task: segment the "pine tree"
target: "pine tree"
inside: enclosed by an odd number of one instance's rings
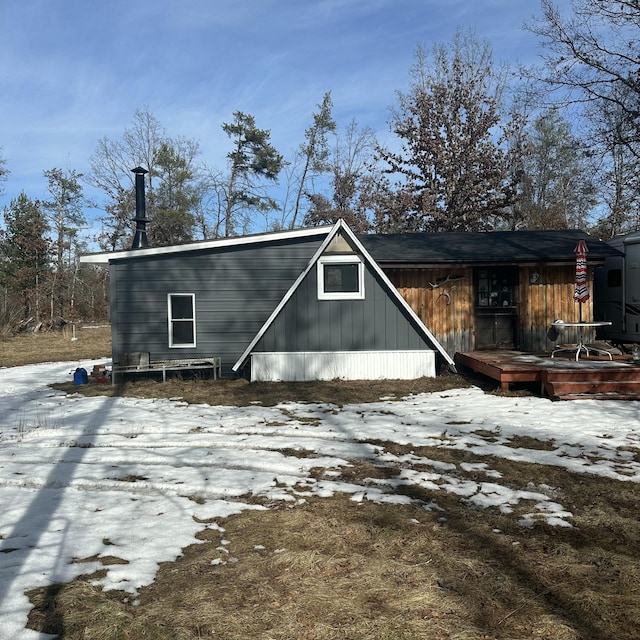
[[[4,208],[5,229],[0,237],[0,279],[4,288],[11,293],[11,299],[15,300],[21,311],[22,321],[32,318],[39,322],[41,304],[45,297],[45,288],[50,272],[50,252],[51,244],[46,235],[49,229],[47,220],[38,201],[31,201],[23,191],[18,197],[12,200],[9,206]],[[11,305],[4,304],[6,309]]]
[[[50,316],[53,323],[57,313],[59,321],[63,322],[66,314],[66,306],[69,300],[69,291],[76,258],[73,252],[77,238],[79,228],[87,223],[83,213],[84,196],[82,187],[79,181],[83,176],[73,170],[64,170],[55,168],[42,172],[48,182],[48,189],[51,199],[42,203],[43,208],[47,213],[55,236],[55,267],[51,281],[50,302]]]
[[[158,151],[154,173],[158,178],[157,185],[153,194],[153,223],[149,231],[151,245],[157,246],[192,241],[195,222],[193,211],[196,205],[196,193],[193,184],[194,172],[188,159],[167,142],[163,142]]]
[[[276,203],[264,193],[262,180],[276,182],[284,163],[283,158],[270,142],[270,131],[256,128],[255,117],[236,110],[233,115],[233,122],[222,124],[222,129],[232,141],[234,147],[227,155],[229,166],[229,173],[226,188],[225,227],[224,236],[235,235],[239,221],[245,228],[250,222],[250,215],[252,211],[264,212],[276,208]]]

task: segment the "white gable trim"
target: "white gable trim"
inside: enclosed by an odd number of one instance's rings
[[[438,351],[449,365],[455,370],[455,364],[453,360],[434,336],[401,295],[346,223],[341,218],[329,232],[322,244],[316,252],[305,269],[298,277],[232,368],[236,372],[244,363],[258,342],[266,332],[300,285],[311,269],[315,267],[316,263],[327,247],[339,231],[343,231],[348,237],[364,259],[373,269],[391,294],[414,321],[423,335]]]
[[[292,296],[306,276],[314,266],[337,232],[340,227],[341,219],[333,227],[321,245],[312,257],[304,271],[302,271],[298,277],[260,329],[232,368],[233,371],[236,371],[242,366],[257,343],[267,330]]]
[[[394,297],[414,321],[423,334],[434,346],[452,368],[455,372],[455,365],[454,361],[431,332],[414,311],[409,304],[402,296],[377,263],[360,242],[350,228],[344,223],[343,228],[357,247],[364,257],[367,263],[371,266]]]
[[[226,238],[221,238],[167,246],[139,249],[133,249],[84,255],[80,257],[80,263],[107,264],[112,260],[129,259],[142,257],[191,252],[206,249],[213,249],[293,239],[304,237],[311,237],[328,233],[331,227],[324,226],[320,227],[292,230]]]

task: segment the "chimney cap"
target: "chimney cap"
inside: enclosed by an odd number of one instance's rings
[[[147,174],[148,172],[147,170],[140,166],[139,166],[132,169],[130,171],[136,174]]]

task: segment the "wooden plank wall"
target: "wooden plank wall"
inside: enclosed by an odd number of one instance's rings
[[[433,269],[401,268],[385,270],[386,274],[404,298],[449,354],[453,356],[456,351],[468,351],[473,349],[473,323],[474,317],[473,294],[473,272],[471,268],[459,267]],[[430,285],[448,277],[463,277],[454,281],[446,282],[436,289]]]
[[[520,273],[519,299],[520,349],[524,351],[549,351],[555,344],[547,339],[547,332],[553,320],[559,319],[569,322],[579,321],[579,304],[573,300],[575,285],[575,268],[572,264],[564,266],[552,266],[522,267]],[[582,305],[582,319],[586,321],[593,319],[592,297]],[[588,269],[588,284],[590,292],[593,296],[593,269]],[[567,334],[560,339],[566,342],[575,342],[572,330],[567,329]],[[537,282],[531,283],[531,277],[534,272],[538,274]],[[591,341],[594,332],[592,330],[584,335]]]
[[[475,349],[475,306],[473,279],[473,269],[469,267],[452,267],[436,269],[402,268],[385,270],[392,283],[452,357],[457,351],[471,351]],[[544,352],[553,349],[554,343],[547,339],[547,332],[553,320],[579,321],[579,306],[573,299],[575,283],[575,268],[573,264],[559,266],[533,266],[521,267],[518,294],[518,348],[523,351]],[[460,280],[446,283],[435,289],[430,285],[448,276],[464,276]],[[583,307],[583,319],[588,320],[593,318],[592,298]],[[574,342],[575,335],[568,329],[561,341]],[[593,292],[593,269],[588,270],[589,290]],[[531,284],[531,275],[538,273],[537,281]],[[585,335],[589,340],[593,339],[593,330]]]

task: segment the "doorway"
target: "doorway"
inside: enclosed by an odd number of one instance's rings
[[[514,349],[517,345],[518,299],[519,267],[515,266],[497,267],[491,266],[474,268],[476,349]]]

